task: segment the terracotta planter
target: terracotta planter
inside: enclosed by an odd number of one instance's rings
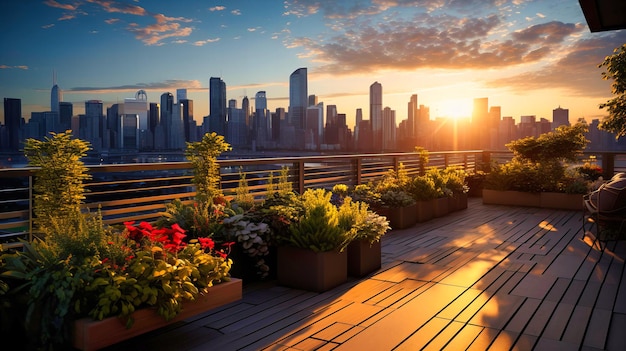
[[[138,310],[133,313],[134,323],[131,328],[126,328],[124,321],[116,317],[111,317],[100,321],[89,318],[83,318],[74,322],[73,337],[73,346],[80,350],[97,350],[176,322],[183,320],[218,307],[242,299],[242,283],[240,279],[232,278],[231,281],[218,284],[211,287],[208,293],[199,297],[195,300],[184,302],[182,311],[173,319],[168,321],[156,313],[156,309],[150,308]]]
[[[299,289],[317,292],[323,292],[333,288],[347,281],[347,253],[335,251],[319,252],[315,252],[311,250],[285,246],[280,246],[277,251],[278,255],[277,266],[277,278],[278,284],[289,287]]]
[[[357,240],[350,243],[347,248],[348,266],[348,275],[354,277],[363,277],[381,268],[381,243],[380,241],[370,244],[369,240]]]
[[[467,209],[468,201],[468,194],[466,193],[456,193],[451,197],[449,199],[449,212],[453,212],[461,210]]]
[[[416,215],[417,213],[416,219],[418,223],[426,222],[434,217],[433,206],[433,200],[429,200],[427,201],[417,201],[416,206]]]
[[[432,205],[433,203],[433,213],[434,217],[442,217],[448,214],[449,212],[449,199],[448,197],[444,197],[442,198],[438,198],[433,200]]]
[[[387,207],[382,208],[380,214],[386,216],[390,223],[390,227],[393,229],[403,229],[411,227],[416,224],[417,220],[416,211],[417,213],[417,204],[403,207],[395,207],[391,208]]]
[[[535,207],[540,207],[541,203],[541,197],[539,193],[531,193],[515,191],[502,191],[487,189],[483,189],[483,204],[492,204],[516,206]]]
[[[569,210],[583,210],[583,194],[574,194],[558,193],[546,192],[541,194],[541,207],[546,208],[560,209]]]

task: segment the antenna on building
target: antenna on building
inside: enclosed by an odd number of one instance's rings
[[[57,84],[56,77],[56,73],[54,69],[53,70],[53,86]]]

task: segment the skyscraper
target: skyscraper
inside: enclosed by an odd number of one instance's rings
[[[294,126],[296,130],[303,129],[305,125],[304,120],[308,103],[308,87],[307,68],[299,68],[290,75],[289,96],[289,109],[288,116],[290,124]]]
[[[15,98],[4,98],[4,117],[5,125],[8,131],[8,144],[7,146],[10,151],[15,151],[19,150],[19,132],[21,121],[21,99]]]
[[[559,106],[558,108],[554,109],[553,110],[553,117],[552,128],[553,130],[560,126],[564,125],[568,126],[570,125],[569,118],[569,111],[568,109],[564,109]]]
[[[382,101],[382,86],[379,82],[374,82],[370,87],[370,120],[372,131],[373,143],[373,147],[375,151],[380,151],[383,145],[382,142],[383,138]]]
[[[171,93],[167,92],[162,94],[160,100],[160,114],[159,125],[162,126],[162,131],[164,139],[162,143],[160,143],[163,147],[167,149],[171,147],[170,133],[170,129],[172,124],[172,118],[174,107],[174,98]]]
[[[56,73],[53,72],[53,86],[51,92],[51,111],[59,113],[59,104],[62,100],[62,92],[56,81]]]
[[[223,136],[226,136],[226,116],[227,112],[226,95],[226,87],[225,82],[220,78],[211,76],[209,84],[209,99],[210,103],[209,110],[209,130]]]

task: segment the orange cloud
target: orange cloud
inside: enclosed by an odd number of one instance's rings
[[[74,11],[79,7],[76,5],[66,4],[62,4],[54,0],[48,0],[44,1],[44,4],[49,6],[52,7],[73,11]]]
[[[145,9],[139,6],[121,3],[115,1],[105,0],[87,0],[87,2],[99,5],[106,11],[110,13],[120,13],[136,15],[141,16],[148,15]]]

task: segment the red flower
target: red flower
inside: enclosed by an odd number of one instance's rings
[[[213,250],[215,245],[214,241],[210,238],[203,237],[199,237],[198,240],[200,244],[203,249],[207,249]]]

